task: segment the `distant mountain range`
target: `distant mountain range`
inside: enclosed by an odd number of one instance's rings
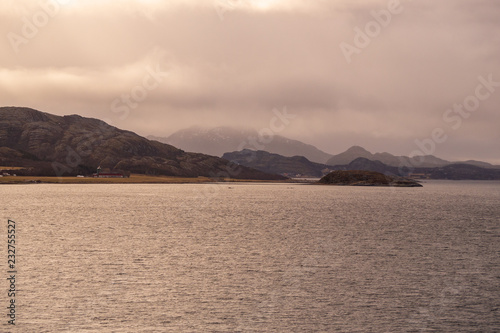
[[[27,108],[9,107],[0,107],[0,167],[24,167],[28,169],[18,171],[17,174],[27,174],[52,176],[86,174],[93,173],[99,165],[104,169],[124,171],[134,173],[188,177],[200,176],[245,179],[284,179],[285,177],[269,174],[242,166],[238,168],[223,159],[198,153],[187,153],[170,145],[146,139],[132,132],[113,127],[100,120],[73,115],[62,117]]]
[[[332,169],[337,170],[357,170],[374,171],[388,175],[405,176],[411,176],[415,178],[441,179],[456,180],[500,180],[500,169],[489,168],[485,168],[470,164],[456,163],[438,167],[418,167],[414,168],[390,166],[378,161],[374,161],[360,157],[346,165],[341,165],[333,166]]]
[[[443,160],[431,155],[424,158],[425,163],[417,164],[415,159],[383,153],[373,154],[362,148],[355,146],[338,155],[329,155],[310,145],[278,136],[266,145],[262,144],[257,131],[237,130],[221,127],[209,130],[191,129],[175,133],[167,140],[189,150],[204,149],[213,154],[224,155],[224,159],[200,153],[188,153],[171,145],[144,138],[132,132],[118,129],[100,120],[73,115],[62,117],[27,108],[0,107],[0,167],[26,167],[17,174],[49,175],[64,175],[92,174],[99,165],[104,169],[134,173],[188,177],[200,176],[271,180],[285,179],[280,175],[320,177],[330,170],[363,170],[403,176],[412,173],[420,177],[439,179],[500,179],[500,167],[483,162],[471,161],[456,163]],[[236,152],[229,147],[251,147]],[[419,166],[410,170],[401,166],[406,164]],[[284,153],[272,153],[258,147],[263,147]],[[317,163],[322,159],[329,163]],[[234,161],[238,167],[228,161]]]
[[[473,165],[485,168],[500,168],[485,162],[475,161],[452,162],[430,155],[419,157],[396,156],[386,152],[374,154],[359,146],[354,146],[339,154],[335,155],[329,154],[311,145],[297,140],[293,140],[276,134],[268,144],[262,143],[256,130],[244,129],[238,129],[227,127],[204,128],[198,127],[193,127],[188,129],[181,130],[166,138],[150,136],[147,138],[175,146],[186,151],[202,153],[217,156],[222,156],[226,153],[248,149],[256,151],[264,151],[286,157],[303,156],[311,162],[333,166],[338,165],[346,165],[360,157],[375,161],[379,161],[389,166],[399,167],[403,165],[412,165],[422,167],[442,167],[447,165],[459,163]]]
[[[189,152],[197,152],[217,156],[221,156],[227,152],[239,151],[244,149],[259,150],[265,151],[289,157],[296,156],[303,156],[311,161],[323,164],[333,156],[328,154],[313,146],[297,140],[293,140],[279,135],[273,135],[272,140],[268,143],[263,143],[270,140],[269,138],[259,138],[259,134],[256,130],[246,129],[238,129],[227,127],[218,127],[209,129],[197,127],[190,128],[178,131],[166,138],[152,136],[148,136],[149,139],[172,145]]]
[[[447,165],[451,162],[443,160],[431,155],[424,156],[424,158],[420,157],[411,158],[404,156],[395,156],[389,153],[377,153],[373,154],[362,147],[357,146],[353,146],[346,151],[337,155],[335,155],[328,160],[326,164],[331,165],[343,165],[348,164],[358,158],[365,158],[374,161],[379,161],[390,166],[413,165],[418,165],[424,167],[434,167]],[[415,164],[420,163],[421,158],[424,162],[421,164]]]
[[[389,153],[377,153],[373,154],[362,147],[354,146],[344,152],[333,156],[325,163],[332,166],[339,165],[346,165],[359,158],[364,158],[373,161],[379,161],[389,166],[397,167],[404,166],[414,166],[431,168],[436,167],[441,167],[453,164],[467,164],[487,168],[500,168],[500,167],[484,162],[470,160],[462,162],[453,162],[441,159],[431,155],[412,157],[412,158],[405,156],[396,156]]]
[[[242,150],[244,151],[227,153],[223,155],[224,158],[238,164],[258,169],[264,172],[281,174],[291,177],[321,177],[331,171],[336,170],[348,171],[353,170],[369,171],[381,173],[389,176],[393,176],[435,179],[466,180],[500,180],[500,169],[485,168],[469,164],[458,163],[435,167],[422,167],[412,168],[397,166],[392,166],[385,164],[380,161],[373,161],[363,157],[359,157],[347,164],[332,166],[322,164],[314,163],[301,156],[287,157],[262,151]]]

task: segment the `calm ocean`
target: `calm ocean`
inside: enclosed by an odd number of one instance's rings
[[[85,185],[0,185],[2,229],[0,241],[3,261],[0,276],[2,282],[0,332],[414,332],[500,332],[500,182],[431,181],[418,188],[338,187],[293,184]],[[16,327],[8,325],[7,219],[16,221]]]

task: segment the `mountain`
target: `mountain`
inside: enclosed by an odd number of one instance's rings
[[[335,165],[345,165],[360,157],[372,160],[373,158],[373,154],[361,147],[357,146],[353,146],[342,153],[333,156],[328,160],[327,160],[326,164],[334,166]]]
[[[197,127],[181,130],[166,138],[150,136],[148,138],[178,147],[183,150],[208,154],[216,156],[221,156],[227,152],[239,151],[245,149],[258,150],[262,150],[288,157],[297,156],[303,156],[311,161],[323,164],[333,156],[326,153],[313,146],[297,140],[292,140],[279,135],[275,135],[271,137],[259,137],[259,133],[255,130],[245,129],[238,129],[227,127],[218,127],[209,129]]]
[[[256,151],[245,149],[245,150],[228,153],[223,154],[223,158],[240,165],[242,165],[256,169],[264,172],[271,173],[294,176],[311,177],[321,177],[326,173],[330,171],[326,165],[312,162],[302,156],[285,157],[285,156],[274,154],[264,151]]]
[[[465,164],[472,165],[484,168],[487,168],[500,169],[500,166],[498,165],[493,165],[489,163],[480,161],[470,160],[466,160],[468,161],[458,162],[453,162],[453,164]]]
[[[447,166],[433,169],[429,170],[429,178],[434,179],[464,180],[500,180],[500,169],[483,168],[478,166],[467,164],[452,164]]]
[[[386,152],[373,154],[362,147],[354,146],[344,152],[333,156],[325,163],[332,166],[341,165],[346,165],[359,158],[364,158],[373,161],[379,161],[386,165],[394,167],[407,166],[425,167],[429,168],[438,167],[443,167],[452,164],[467,164],[487,168],[499,168],[489,163],[476,161],[456,162],[452,162],[438,158],[432,155],[418,156],[412,158],[405,156],[396,156]]]
[[[94,172],[98,166],[111,170],[121,170],[133,173],[189,177],[203,176],[216,178],[261,179],[284,179],[282,176],[268,174],[242,166],[236,167],[228,161],[217,157],[194,153],[187,153],[170,145],[146,139],[132,132],[118,129],[100,120],[73,115],[67,116],[58,116],[28,108],[8,107],[0,107],[0,166],[17,166],[27,167],[28,171],[17,172],[41,175],[65,175],[88,174]]]
[[[334,170],[360,170],[377,172],[388,175],[392,175],[407,176],[407,169],[400,171],[398,167],[389,166],[379,161],[373,161],[362,157],[360,157],[345,165],[329,166]]]
[[[231,161],[237,164],[257,169],[264,172],[285,175],[294,177],[299,175],[303,177],[322,177],[327,173],[331,171],[351,171],[355,170],[375,172],[383,174],[387,176],[423,178],[430,179],[469,180],[500,180],[500,169],[485,168],[469,164],[451,164],[440,167],[424,167],[412,168],[387,165],[378,160],[374,161],[363,157],[359,157],[347,164],[331,166],[312,162],[301,156],[287,157],[262,151],[243,150],[238,152],[224,153],[223,158]]]
[[[422,167],[411,169],[404,167],[401,168],[387,165],[379,161],[374,161],[360,157],[348,164],[344,165],[331,166],[330,168],[334,170],[348,171],[349,170],[357,170],[377,172],[390,176],[394,175],[403,177],[407,176],[432,179],[465,180],[500,180],[500,169],[484,168],[478,166],[467,164],[452,164],[441,167],[436,167],[430,168]]]

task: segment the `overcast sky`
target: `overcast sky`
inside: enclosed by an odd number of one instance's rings
[[[120,128],[131,130],[143,135],[167,136],[177,130],[193,126],[249,126],[259,129],[269,127],[276,108],[297,116],[279,134],[313,144],[329,153],[338,153],[353,145],[360,145],[372,151],[408,155],[418,150],[427,150],[440,157],[453,160],[474,159],[500,164],[500,1],[496,0],[223,0],[1,0],[0,8],[0,106],[26,106],[58,115],[75,114],[102,119]],[[417,145],[416,140],[425,143],[423,148]]]

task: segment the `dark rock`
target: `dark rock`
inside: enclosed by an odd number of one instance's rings
[[[354,170],[344,171],[337,170],[339,171],[334,171],[322,178],[319,182],[321,184],[350,186],[383,186],[406,187],[422,187],[421,184],[413,180],[401,177],[388,176],[378,172]]]

